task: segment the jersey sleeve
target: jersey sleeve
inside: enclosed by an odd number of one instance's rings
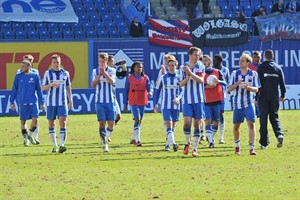
[[[155,106],[158,102],[160,95],[160,94],[162,87],[162,82],[163,76],[161,77],[160,78],[157,83],[155,89],[154,102]]]
[[[111,77],[115,82],[116,80],[116,69],[112,69],[111,72],[110,78]]]
[[[235,84],[235,77],[236,71],[233,71],[230,77],[229,87],[231,85],[233,85]]]
[[[39,81],[40,81],[39,75],[37,74],[35,75],[37,75],[36,90],[38,98],[39,105],[44,105],[44,99],[42,93],[41,86]]]
[[[67,76],[66,84],[67,88],[69,86],[71,86],[71,84],[69,72],[66,72]]]
[[[10,103],[13,104],[15,100],[17,95],[18,85],[17,75],[16,74],[13,85],[12,92],[10,99]]]
[[[183,66],[180,66],[179,71],[179,81],[181,81],[185,79],[186,77],[184,72],[183,71]]]
[[[254,75],[253,86],[254,87],[260,88],[261,86],[257,72],[253,71]]]
[[[42,80],[42,85],[48,85],[50,83],[49,76],[49,71],[46,71],[44,75],[43,82]]]
[[[146,76],[147,81],[146,85],[147,83],[147,92],[150,93],[150,92],[153,93],[153,86],[148,76]]]

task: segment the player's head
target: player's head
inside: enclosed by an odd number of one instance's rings
[[[28,54],[23,56],[23,60],[27,60],[31,63],[31,67],[32,66],[34,59],[34,57],[32,55]]]
[[[23,73],[28,73],[29,70],[31,66],[31,62],[28,60],[24,59],[21,64],[21,69]]]
[[[144,69],[143,71],[143,66],[142,62],[138,61],[137,61],[132,64],[130,74],[140,75],[144,76],[144,71],[143,73]]]
[[[203,55],[203,60],[202,58],[203,65],[207,68],[208,68],[212,66],[212,58],[207,54],[205,55]]]
[[[214,54],[213,63],[214,66],[219,68],[219,66],[220,68],[223,60],[223,58],[220,54],[216,54],[215,56]]]
[[[188,52],[189,57],[189,61],[194,62],[200,61],[199,60],[201,56],[202,52],[202,50],[200,48],[194,47],[190,47],[190,48]]]
[[[170,54],[165,54],[164,57],[164,59],[166,67],[168,66],[168,60],[173,59],[171,60],[176,60],[175,56],[174,56]]]
[[[253,63],[258,64],[260,64],[261,60],[261,55],[260,51],[254,51],[252,55],[252,57]]]
[[[267,49],[264,53],[264,59],[267,60],[274,60],[274,54],[273,50],[269,49]]]
[[[245,69],[246,68],[250,65],[252,61],[252,57],[248,54],[242,54],[239,61],[239,65],[241,69]]]
[[[178,64],[177,60],[171,59],[170,60],[169,58],[168,62],[167,66],[168,64],[168,69],[171,74],[174,74],[176,70]]]
[[[55,54],[51,56],[51,63],[52,67],[60,67],[61,63],[61,57],[59,55]]]
[[[115,67],[115,60],[113,56],[111,54],[110,56],[109,54],[108,59],[107,65],[110,67]]]
[[[108,64],[108,57],[109,57],[107,53],[100,53],[98,56],[98,63],[100,68],[106,68]]]

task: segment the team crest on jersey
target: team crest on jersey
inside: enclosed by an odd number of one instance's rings
[[[29,83],[34,83],[34,79],[32,78],[30,78]]]

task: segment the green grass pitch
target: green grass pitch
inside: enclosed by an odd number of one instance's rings
[[[19,117],[0,117],[0,199],[59,199],[63,200],[68,199],[140,199],[258,199],[300,199],[300,122],[299,111],[280,111],[280,117],[285,136],[284,145],[281,149],[276,148],[276,140],[272,131],[269,126],[271,144],[267,150],[259,150],[259,133],[257,132],[256,146],[257,156],[249,156],[248,140],[246,124],[242,124],[241,135],[242,154],[238,156],[234,154],[231,117],[233,112],[226,112],[226,131],[225,136],[226,144],[221,145],[217,144],[215,149],[209,149],[207,143],[199,145],[199,157],[193,158],[190,154],[183,157],[182,152],[184,141],[182,130],[182,120],[177,124],[175,138],[181,147],[178,152],[163,152],[166,137],[163,128],[163,123],[161,114],[146,113],[142,125],[141,137],[144,147],[136,147],[129,144],[133,123],[130,114],[123,114],[120,122],[115,128],[109,148],[111,152],[104,154],[99,142],[98,125],[95,115],[69,115],[67,150],[64,154],[52,154],[50,139],[47,132],[47,122],[44,115],[40,117],[40,145],[23,147],[22,137],[19,130]],[[260,125],[256,122],[257,131]]]

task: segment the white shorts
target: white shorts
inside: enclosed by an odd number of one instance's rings
[[[119,115],[122,113],[121,112],[120,107],[118,102],[116,99],[115,103],[115,107],[116,115],[120,114]]]

